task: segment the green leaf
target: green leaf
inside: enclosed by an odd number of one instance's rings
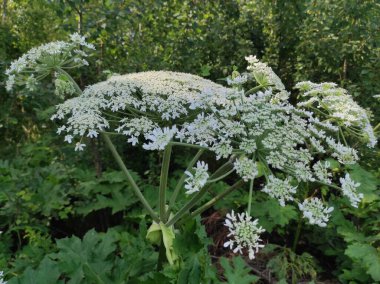
[[[231,262],[226,258],[222,257],[220,261],[222,268],[223,266],[224,272],[224,277],[225,275],[227,281],[226,282],[230,284],[249,284],[257,282],[260,278],[254,275],[250,274],[251,270],[245,262],[240,256],[233,258]]]
[[[364,243],[355,243],[348,246],[345,252],[345,254],[353,259],[358,261],[358,264],[361,264],[366,270],[369,275],[376,281],[380,281],[380,255],[378,251],[372,246]]]
[[[277,200],[271,198],[265,201],[257,201],[253,202],[252,207],[252,216],[259,218],[261,227],[262,225],[269,233],[273,230],[275,226],[284,226],[288,224],[292,220],[296,219],[298,215],[297,211],[295,210],[294,206],[288,205],[283,207],[279,204]]]
[[[52,283],[65,283],[61,280],[59,280],[61,273],[60,273],[56,262],[52,261],[47,255],[41,262],[37,269],[27,268],[21,277],[13,278],[7,282],[10,284],[31,284]]]
[[[380,183],[378,179],[370,172],[366,170],[359,165],[357,164],[356,164],[349,167],[350,169],[350,175],[353,180],[360,183],[360,185],[358,189],[358,191],[363,193],[364,195],[363,201],[367,203],[369,203],[379,199],[379,194],[377,191],[377,187]]]
[[[59,264],[60,270],[71,280],[67,283],[77,283],[84,279],[91,279],[92,283],[102,283],[102,281],[109,281],[109,277],[112,269],[112,262],[108,261],[114,252],[116,247],[115,242],[115,238],[110,234],[98,233],[93,230],[91,230],[84,236],[83,241],[76,237],[62,239],[57,241],[57,246],[60,251],[52,256]]]

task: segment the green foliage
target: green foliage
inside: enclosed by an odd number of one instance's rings
[[[136,236],[131,235],[125,232],[120,232],[116,229],[112,229],[105,233],[98,233],[92,229],[86,233],[82,240],[75,236],[58,240],[56,245],[57,247],[57,252],[45,256],[36,269],[27,268],[22,274],[10,280],[9,283],[56,283],[57,279],[65,279],[65,283],[137,283],[138,279],[143,279],[145,274],[149,275],[154,267],[156,254],[144,241],[143,234]]]
[[[250,275],[250,270],[247,266],[246,262],[239,256],[240,257],[235,257],[230,261],[226,258],[222,257],[220,261],[222,266],[224,270],[224,275],[226,279],[226,283],[237,284],[245,284],[256,283],[259,279],[260,278],[254,275]]]
[[[291,279],[292,283],[298,283],[302,279],[306,278],[307,279],[315,280],[317,275],[317,267],[316,262],[312,255],[305,252],[300,255],[298,255],[291,250],[287,248],[280,248],[282,247],[268,245],[264,252],[269,253],[276,252],[276,254],[271,258],[267,264],[267,268],[269,268],[276,276],[280,281],[287,281],[287,279]]]
[[[298,212],[296,211],[295,207],[291,205],[287,205],[283,207],[279,204],[277,200],[265,196],[264,198],[260,198],[256,199],[252,206],[252,215],[260,219],[260,223],[267,232],[272,232],[274,228],[278,226],[283,227],[288,224],[291,220],[295,220],[298,216]]]

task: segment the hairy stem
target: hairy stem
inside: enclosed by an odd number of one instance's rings
[[[170,161],[172,147],[171,145],[167,145],[164,150],[163,159],[162,163],[160,180],[159,195],[159,206],[160,220],[163,222],[167,221],[166,220],[166,193],[168,178],[168,176]]]
[[[125,165],[111,140],[107,134],[103,133],[102,134],[102,135],[104,139],[107,146],[110,150],[117,163],[123,172],[126,176],[128,181],[131,186],[132,189],[144,207],[148,212],[151,216],[154,221],[158,223],[160,222],[159,218],[158,217],[143,195],[141,191],[137,185],[131,174]]]
[[[157,263],[157,271],[160,272],[163,266],[163,262],[165,261],[166,257],[166,251],[163,239],[162,237],[159,248],[159,251]]]
[[[251,179],[250,181],[249,190],[249,194],[248,205],[247,212],[250,216],[251,212],[252,197],[253,191],[254,179]]]
[[[298,223],[295,236],[292,247],[292,251],[295,252],[296,252],[296,248],[298,243],[301,231],[303,221],[301,217],[300,216]]]

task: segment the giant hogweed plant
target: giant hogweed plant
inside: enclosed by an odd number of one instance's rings
[[[297,204],[303,218],[311,225],[326,227],[333,209],[327,200],[330,195],[342,195],[354,207],[358,207],[363,197],[357,190],[359,183],[355,182],[347,171],[334,172],[331,165],[338,162],[343,166],[355,164],[359,158],[358,152],[352,145],[361,142],[372,148],[377,142],[365,110],[360,107],[345,90],[332,83],[301,82],[295,86],[299,91],[299,102],[295,105],[289,104],[289,93],[273,70],[253,56],[246,57],[248,64],[247,72],[241,74],[235,71],[227,79],[228,88],[192,74],[164,71],[155,71],[113,76],[107,80],[81,89],[69,74],[68,70],[86,65],[87,50],[95,48],[78,34],[73,34],[68,42],[53,42],[33,49],[14,62],[6,72],[8,78],[6,85],[9,91],[17,85],[24,85],[32,91],[40,80],[51,74],[55,76],[56,95],[77,95],[56,107],[56,113],[50,118],[61,124],[56,133],[64,136],[64,141],[75,146],[75,151],[84,150],[89,139],[101,136],[137,197],[153,221],[146,238],[161,245],[161,263],[165,253],[170,264],[175,265],[178,257],[172,247],[177,223],[200,214],[230,193],[248,184],[248,204],[246,210],[240,213],[231,212],[227,214],[224,225],[230,230],[224,246],[236,253],[247,254],[251,260],[263,245],[261,235],[264,231],[259,220],[251,216],[252,195],[257,191],[262,191],[278,201],[281,206],[291,203]],[[157,211],[146,199],[112,141],[114,135],[124,136],[125,143],[162,154],[160,182],[157,189],[158,201]],[[174,188],[168,187],[168,177],[173,147],[183,147],[196,152]],[[239,178],[235,183],[205,203],[199,204],[214,183],[224,179],[235,172]],[[206,152],[212,152],[216,160],[223,160],[222,166],[212,173],[201,157]],[[188,200],[176,211],[177,199],[181,191],[185,191]],[[263,182],[257,187],[254,182],[256,178]],[[171,198],[167,198],[168,191],[172,191]]]

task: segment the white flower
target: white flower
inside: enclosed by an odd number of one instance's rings
[[[296,191],[297,187],[292,186],[290,183],[289,177],[284,180],[279,179],[272,175],[271,174],[268,178],[268,182],[262,190],[262,191],[266,193],[273,198],[279,199],[278,200],[281,206],[285,206],[285,201],[289,201],[293,200],[293,196],[292,195],[297,192]]]
[[[303,217],[308,219],[309,223],[313,225],[314,224],[315,224],[321,227],[326,227],[330,216],[330,213],[335,209],[332,207],[325,207],[321,200],[317,198],[311,198],[309,199],[305,199],[303,203],[298,203],[299,208],[303,213]]]
[[[228,237],[232,237],[228,241],[224,243],[224,247],[228,247],[234,251],[232,252],[243,254],[243,250],[247,250],[249,254],[249,259],[254,259],[256,254],[260,248],[264,247],[260,238],[260,234],[266,231],[260,226],[258,226],[258,219],[252,220],[252,217],[245,213],[235,215],[234,211],[232,209],[231,214],[227,213],[224,225],[228,228],[229,232]]]
[[[64,139],[64,141],[70,143],[68,144],[72,143],[73,136],[71,135],[66,135]]]
[[[185,189],[187,189],[186,194],[191,194],[198,191],[203,188],[203,187],[206,183],[209,177],[208,170],[208,166],[205,162],[201,161],[198,161],[196,167],[193,168],[194,174],[188,171],[185,171],[185,173],[188,177],[185,180]]]
[[[248,157],[242,156],[244,157],[239,157],[234,163],[234,169],[236,170],[237,174],[241,176],[242,177],[244,181],[249,181],[247,180],[254,179],[258,174],[258,170],[257,166],[256,161],[246,158]]]
[[[177,131],[176,126],[174,126],[170,129],[169,127],[165,127],[164,129],[159,128],[155,128],[152,132],[146,134],[145,137],[146,139],[151,141],[151,142],[147,144],[147,143],[143,144],[143,148],[147,150],[164,150],[165,148],[169,143]]]
[[[264,77],[267,81],[267,83],[275,89],[279,91],[281,91],[285,90],[285,87],[280,78],[273,71],[271,67],[264,63],[259,61],[255,56],[250,55],[250,56],[244,58],[247,60],[248,64],[247,70],[251,71],[254,75],[257,80],[259,76],[264,76]]]
[[[87,137],[92,138],[97,137],[98,136],[98,132],[96,130],[90,129],[88,132]]]
[[[313,165],[313,168],[315,175],[319,181],[329,184],[331,184],[331,179],[329,178],[333,175],[332,174],[331,172],[328,172],[329,166],[330,168],[330,163],[327,161],[325,161],[324,165],[323,163],[319,161]]]
[[[86,145],[84,144],[79,143],[81,142],[77,142],[75,147],[75,151],[83,151],[83,150]]]
[[[71,35],[70,34],[70,39],[73,43],[78,44],[82,46],[84,46],[90,49],[95,49],[94,45],[87,43],[85,37],[80,35],[79,33],[75,33]],[[75,50],[76,53],[78,53],[78,50]]]
[[[333,140],[331,137],[327,137],[326,140],[325,140],[330,147],[334,152],[332,153],[332,157],[333,157],[337,158],[340,163],[345,164],[355,164],[356,162],[359,158],[355,149],[351,148]]]
[[[349,198],[351,205],[357,209],[358,205],[363,198],[364,197],[362,193],[357,193],[357,189],[360,185],[360,183],[356,183],[353,181],[348,173],[346,173],[345,177],[339,179],[341,184],[342,190],[343,195]]]
[[[8,282],[3,280],[3,275],[4,275],[3,271],[0,271],[0,284],[8,284],[6,283]]]
[[[135,146],[138,142],[138,138],[134,136],[130,136],[132,137],[128,139],[127,142],[132,144],[132,146]]]
[[[248,78],[247,74],[241,74],[243,75],[239,75],[232,78],[228,77],[227,79],[227,83],[228,85],[237,86],[242,85],[247,82]]]
[[[8,78],[8,80],[6,82],[6,89],[9,93],[12,90],[15,83],[15,77],[17,76],[13,75],[9,75]]]

